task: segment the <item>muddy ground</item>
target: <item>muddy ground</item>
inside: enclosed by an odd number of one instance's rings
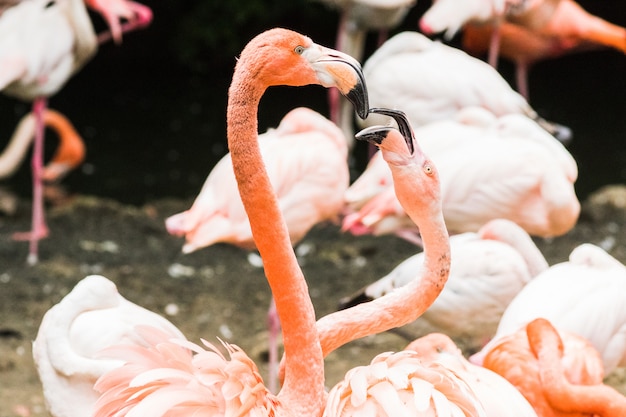
[[[76,196],[48,210],[49,237],[41,242],[40,263],[31,267],[26,265],[27,244],[10,240],[11,232],[29,230],[30,202],[21,201],[14,216],[0,216],[0,417],[47,415],[38,378],[31,355],[31,346],[43,314],[70,291],[77,282],[89,274],[101,274],[115,282],[124,297],[166,317],[181,329],[190,340],[198,341],[200,337],[215,341],[215,335],[239,345],[266,371],[264,359],[267,338],[265,316],[269,304],[270,294],[261,269],[251,263],[247,252],[227,245],[216,245],[189,255],[180,254],[182,240],[166,234],[163,218],[190,207],[191,200],[157,200],[141,207],[122,205],[114,201],[94,197]],[[336,225],[316,227],[298,247],[299,259],[308,281],[318,317],[335,310],[338,299],[384,274],[417,250],[411,244],[394,237],[356,237],[340,233]],[[622,262],[626,261],[626,192],[619,188],[609,193],[596,193],[587,202],[577,227],[565,236],[548,240],[538,238],[537,243],[551,264],[565,260],[572,249],[580,243],[589,242],[601,245]],[[376,353],[404,348],[406,341],[397,335],[386,333],[354,342],[333,353],[326,361],[328,385],[334,384],[350,367],[368,363]],[[626,377],[620,370],[608,377],[607,382],[626,394]]]

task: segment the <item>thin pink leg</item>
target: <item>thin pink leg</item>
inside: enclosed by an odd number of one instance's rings
[[[269,336],[268,367],[269,371],[268,384],[269,390],[273,393],[278,393],[278,336],[281,330],[280,322],[273,297],[272,296],[267,318],[268,322]]]
[[[30,266],[38,263],[38,243],[40,239],[45,238],[48,234],[48,229],[45,222],[44,209],[42,176],[43,170],[44,136],[44,128],[43,113],[46,107],[46,98],[37,98],[33,104],[33,111],[36,121],[36,130],[31,163],[32,169],[33,192],[32,213],[32,224],[30,232],[15,233],[12,237],[16,240],[29,240],[29,252],[27,262]]]
[[[497,68],[499,55],[501,35],[500,32],[500,26],[499,22],[495,22],[494,29],[492,32],[490,43],[488,58],[488,62],[493,68]]]

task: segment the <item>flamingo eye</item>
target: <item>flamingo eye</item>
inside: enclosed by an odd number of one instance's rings
[[[424,170],[427,175],[432,175],[433,173],[433,167],[429,164],[425,164],[424,166]]]
[[[303,46],[299,45],[294,50],[295,53],[299,55],[303,55],[301,54],[304,53],[305,49]]]

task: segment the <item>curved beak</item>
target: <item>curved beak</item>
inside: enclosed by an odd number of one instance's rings
[[[309,52],[315,55],[310,57],[310,61],[321,84],[326,87],[337,87],[342,94],[351,102],[360,118],[365,119],[369,113],[369,103],[367,90],[365,80],[360,63],[352,57],[346,54],[330,48],[323,47],[318,45],[320,49],[314,48],[310,48]]]
[[[397,110],[382,108],[370,108],[369,112],[378,114],[382,114],[393,118],[397,124],[399,132],[401,133],[405,140],[411,156],[415,150],[415,140],[414,133],[408,120],[404,112]],[[356,134],[355,137],[360,140],[365,140],[379,145],[393,127],[372,126],[361,131]]]

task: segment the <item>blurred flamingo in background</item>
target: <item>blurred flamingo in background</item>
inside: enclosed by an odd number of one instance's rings
[[[528,81],[528,69],[535,63],[546,59],[557,58],[566,54],[593,50],[605,47],[614,48],[626,54],[626,28],[611,23],[586,11],[578,4],[572,0],[558,0],[555,7],[550,7],[547,16],[535,13],[525,14],[502,23],[499,29],[501,40],[501,55],[515,63],[517,89],[524,97],[529,98]],[[484,54],[488,48],[488,43],[495,29],[488,25],[470,25],[465,26],[463,33],[463,48],[475,57]]]
[[[526,100],[510,86],[504,78],[490,65],[460,50],[432,40],[417,32],[401,32],[388,40],[365,62],[363,69],[368,81],[370,100],[373,106],[403,109],[414,126],[419,127],[431,122],[456,117],[460,110],[469,107],[482,107],[498,117],[511,114],[524,115],[534,120],[559,140],[566,142],[572,138],[570,129],[547,121],[539,116]],[[381,117],[372,116],[359,124],[366,126],[381,123]]]
[[[82,138],[68,119],[60,113],[51,109],[45,109],[43,116],[45,126],[54,130],[58,137],[59,141],[57,149],[51,160],[43,169],[41,177],[44,182],[57,182],[83,162],[85,155],[85,146]],[[21,119],[6,147],[0,156],[0,178],[6,178],[12,175],[19,167],[26,155],[28,148],[35,138],[36,124],[35,116],[31,111]]]
[[[406,15],[415,4],[417,0],[318,0],[330,8],[339,10],[340,18],[335,48],[346,53],[361,62],[364,57],[364,50],[367,32],[372,31],[379,31],[378,44],[380,45],[387,39],[389,30],[401,24]],[[341,128],[348,141],[351,148],[354,144],[354,112],[349,103],[340,96],[336,90],[328,90],[329,97],[330,119]]]
[[[450,369],[464,380],[476,395],[485,409],[486,415],[490,417],[538,417],[533,408],[521,393],[507,380],[495,372],[483,367],[472,364],[465,358],[460,350],[450,337],[441,333],[430,333],[411,342],[405,349],[415,351],[421,360],[428,363],[435,362],[441,364]]]
[[[145,28],[151,23],[153,15],[150,8],[142,4],[128,0],[85,0],[85,3],[91,8],[100,13],[109,26],[109,30],[98,35],[98,39],[99,43],[103,43],[111,39],[116,43],[121,43],[123,33]]]
[[[547,262],[528,234],[512,221],[497,219],[487,223],[475,233],[470,232],[450,237],[451,265],[449,278],[441,293],[428,309],[415,321],[399,329],[402,335],[411,339],[433,332],[442,332],[449,336],[467,352],[477,352],[495,333],[502,313],[518,292],[539,273],[548,268]],[[421,279],[420,270],[424,261],[424,253],[421,252],[406,259],[384,277],[340,301],[340,309],[381,297],[406,285],[414,279]]]
[[[259,135],[259,143],[268,174],[286,222],[292,244],[296,245],[314,225],[324,221],[337,220],[343,205],[343,195],[349,186],[349,172],[347,163],[348,147],[342,132],[336,125],[315,111],[301,107],[290,111],[281,121],[278,127]],[[222,241],[246,249],[255,249],[255,243],[247,215],[238,192],[230,154],[226,154],[213,168],[190,209],[166,218],[166,227],[169,233],[176,236],[184,236],[186,240],[182,250],[186,254]]]
[[[100,354],[101,350],[111,346],[123,345],[132,346],[136,345],[145,346],[145,342],[136,334],[135,327],[139,325],[153,326],[163,332],[169,338],[185,339],[183,335],[174,325],[164,318],[129,301],[119,294],[114,283],[102,276],[92,275],[81,280],[62,300],[47,311],[42,320],[33,347],[33,355],[42,386],[47,409],[53,417],[83,417],[92,415],[99,394],[94,390],[93,385],[100,376],[123,365],[123,360],[109,358]]]
[[[535,319],[517,331],[504,337],[485,357],[483,366],[501,375],[517,388],[533,407],[539,416],[570,417],[589,417],[595,415],[589,408],[595,401],[590,401],[585,405],[581,405],[595,393],[599,393],[598,387],[603,384],[604,371],[600,354],[588,340],[574,333],[560,330],[556,331],[550,322],[544,319]],[[581,393],[579,400],[571,401],[562,395],[568,390]],[[604,417],[623,415],[619,414],[599,414]],[[606,401],[608,396],[602,395],[598,400]],[[620,398],[618,403],[624,404],[624,399]],[[615,399],[622,395],[616,394]]]
[[[303,274],[297,262],[275,192],[266,171],[257,138],[258,104],[266,89],[274,85],[300,86],[314,84],[337,88],[353,100],[358,113],[364,118],[367,114],[367,98],[360,66],[354,59],[337,51],[319,46],[303,35],[283,29],[272,29],[259,35],[249,42],[238,59],[230,88],[227,112],[227,131],[231,158],[242,201],[248,215],[256,245],[262,257],[266,274],[283,328],[286,369],[285,383],[278,394],[274,395],[264,386],[255,365],[238,347],[227,347],[231,358],[230,362],[212,349],[207,350],[178,341],[166,341],[144,331],[154,342],[151,348],[117,348],[117,354],[130,359],[126,365],[103,376],[95,385],[102,393],[94,416],[121,415],[128,412],[191,415],[200,411],[231,415],[321,415],[325,401],[323,357],[315,324],[315,315]]]
[[[46,235],[42,189],[42,179],[44,130],[43,113],[47,103],[47,98],[60,90],[70,77],[86,64],[95,55],[97,48],[97,39],[84,4],[81,0],[61,0],[51,3],[46,0],[35,0],[21,2],[3,12],[0,16],[0,89],[7,95],[26,101],[33,102],[33,110],[36,120],[36,133],[32,160],[33,180],[33,210],[32,231],[20,236],[30,241],[28,264],[35,264],[38,260],[38,241]]]
[[[480,352],[470,358],[474,362],[480,364],[489,353],[499,345],[501,340],[536,318],[546,318],[560,332],[568,332],[577,334],[589,341],[601,354],[607,375],[616,368],[626,366],[626,267],[598,246],[586,243],[579,246],[572,251],[568,261],[556,264],[537,276],[513,299],[503,314],[494,337]]]
[[[533,121],[523,115],[513,114],[497,118],[484,109],[467,107],[457,115],[460,120],[444,120],[431,123],[416,129],[425,149],[440,167],[444,218],[450,233],[475,232],[488,221],[499,218],[511,220],[532,235],[545,237],[562,235],[575,226],[581,208],[574,187],[578,172],[576,161],[560,142],[548,134]],[[346,192],[346,215],[341,229],[357,234],[394,234],[419,244],[418,230],[398,203],[393,189],[389,170],[385,167],[381,155],[374,155],[366,169]]]
[[[495,68],[497,64],[501,40],[500,26],[505,20],[507,15],[519,13],[538,1],[555,2],[553,0],[468,0],[461,2],[453,0],[434,0],[431,6],[422,16],[419,21],[419,29],[428,36],[432,36],[443,31],[445,40],[450,41],[459,30],[469,24],[491,28],[490,36],[487,42],[487,49],[489,53],[488,63]]]

